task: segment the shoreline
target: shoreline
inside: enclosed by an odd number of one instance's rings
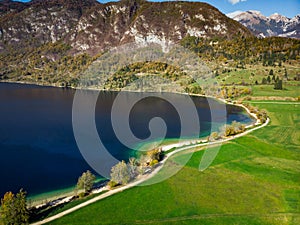
[[[72,185],[64,188],[56,189],[52,189],[54,190],[39,193],[30,195],[27,198],[28,205],[31,207],[39,207],[43,205],[46,205],[57,200],[57,199],[61,199],[75,196],[75,191],[76,185]],[[108,180],[100,177],[96,179],[95,184],[96,184],[94,190],[97,190]]]
[[[173,155],[179,152],[183,152],[183,151],[195,148],[202,147],[201,149],[197,149],[196,151],[202,151],[204,147],[209,146],[211,147],[215,145],[219,145],[226,142],[246,135],[254,131],[264,127],[268,125],[270,121],[270,119],[268,116],[266,121],[258,126],[253,124],[251,128],[241,133],[232,136],[226,137],[220,140],[214,141],[208,141],[205,143],[200,143],[188,145],[187,146],[183,145],[177,149],[166,154],[163,160],[159,162],[157,167],[154,168],[150,174],[146,174],[142,175],[133,181],[125,185],[108,191],[102,194],[84,202],[74,207],[69,209],[50,217],[40,221],[32,223],[31,225],[41,225],[52,221],[60,218],[64,216],[80,209],[86,206],[108,197],[125,190],[136,186],[150,179],[156,175],[163,167],[166,161]],[[173,144],[169,144],[161,147],[169,148]]]
[[[74,191],[74,186],[59,189],[55,189],[50,191],[34,194],[29,197],[29,201],[31,205],[38,205],[38,203],[47,202],[66,196],[71,196]],[[205,95],[201,94],[173,92],[160,92],[163,93],[168,93],[189,96],[206,98],[210,98],[226,105],[231,105],[239,107],[245,110],[245,111],[251,118],[255,119],[255,123],[251,122],[251,124],[246,126],[247,129],[258,124],[258,119],[256,114],[250,112],[248,108],[241,104],[233,103],[235,102],[230,102],[225,99],[220,98],[213,96]],[[183,139],[179,143],[180,139],[174,139],[170,141],[175,143],[173,143],[166,145],[162,143],[161,147],[166,151],[172,148],[176,148],[192,144],[206,143],[209,135],[205,136],[196,138],[191,138],[187,137]],[[21,81],[4,80],[0,80],[1,83],[14,84],[33,85],[41,87],[56,88],[60,88],[64,89],[65,88],[75,90],[105,91],[110,91],[108,90],[102,90],[94,88],[89,88],[65,87],[53,84],[47,84],[31,82]],[[141,93],[136,91],[125,90],[126,92],[137,93]],[[121,92],[117,91],[111,90],[113,92]],[[40,196],[46,196],[44,197],[38,197]],[[152,143],[145,143],[148,144]]]
[[[74,187],[76,186],[72,186],[68,187],[59,189],[55,189],[52,191],[48,191],[30,195],[27,197],[27,201],[28,203],[31,207],[35,207],[39,205],[43,205],[48,203],[49,202],[53,201],[62,197],[70,196],[74,194]]]
[[[255,119],[255,122],[251,122],[251,124],[246,126],[246,130],[243,132],[232,136],[226,137],[221,138],[223,139],[212,141],[208,141],[207,137],[188,138],[183,140],[181,139],[173,139],[174,143],[164,144],[159,145],[164,152],[171,150],[175,148],[176,149],[166,154],[164,159],[160,162],[158,167],[154,168],[150,174],[145,174],[127,185],[108,191],[108,192],[95,197],[81,204],[47,219],[34,223],[32,224],[43,224],[51,221],[85,206],[94,202],[112,195],[116,193],[137,185],[149,179],[159,172],[162,167],[167,159],[174,154],[178,152],[193,148],[202,147],[210,145],[217,145],[239,137],[247,134],[257,129],[259,129],[265,126],[270,122],[269,116],[266,121],[262,124],[255,113],[251,113],[249,109],[245,105],[234,102],[228,101],[224,99],[213,96],[209,96],[200,94],[187,93],[171,92],[160,92],[163,93],[167,93],[184,95],[198,97],[206,98],[210,98],[220,102],[226,105],[231,105],[239,107],[245,110],[250,117]],[[76,195],[74,192],[74,186],[68,188],[50,191],[45,193],[41,193],[36,195],[32,195],[29,199],[31,207],[37,207],[37,208],[49,205],[50,206],[55,206],[61,204],[70,202]],[[88,89],[69,87],[65,87],[53,85],[47,85],[43,84],[26,82],[6,81],[0,81],[1,83],[18,84],[34,85],[44,87],[67,88],[78,90],[104,91],[108,91],[110,90]],[[94,188],[92,192],[94,194],[100,193],[107,190],[106,186],[101,186],[103,187]],[[43,198],[42,196],[39,200],[38,196],[48,195],[49,193],[49,197]],[[65,193],[64,194],[63,190],[70,190]],[[135,91],[126,90],[126,92],[133,92]],[[51,192],[56,194],[50,195]]]

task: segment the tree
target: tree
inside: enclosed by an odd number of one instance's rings
[[[266,78],[263,78],[262,80],[262,84],[267,84],[267,82]]]
[[[29,213],[27,208],[26,197],[26,191],[25,193],[22,189],[15,195],[11,192],[7,192],[1,200],[1,207],[0,211],[1,217],[1,221],[4,225],[23,224],[28,224],[29,217]]]
[[[272,68],[269,72],[270,77],[271,76],[274,75],[273,69]]]
[[[267,82],[270,83],[271,83],[271,79],[269,75],[267,78]]]
[[[91,191],[96,178],[95,175],[94,175],[88,170],[82,174],[79,178],[77,184],[77,189],[84,189],[85,194],[86,193],[89,193]]]
[[[287,70],[285,67],[284,76],[287,80],[288,79],[288,75]]]
[[[217,69],[215,72],[215,77],[218,77],[219,75],[219,73]]]
[[[1,216],[1,222],[4,224],[14,224],[14,218],[15,214],[14,205],[14,194],[11,192],[7,192],[1,200],[1,212],[0,210]]]
[[[125,161],[121,161],[113,167],[112,166],[111,173],[111,180],[119,184],[127,184],[130,180],[130,174],[129,169]]]
[[[275,79],[275,75],[272,76],[272,81],[275,82],[276,78]]]
[[[131,178],[134,178],[136,176],[137,170],[137,162],[136,158],[132,157],[129,159],[128,166],[128,170]]]
[[[26,191],[25,193],[22,189],[18,192],[20,193],[17,193],[15,198],[16,212],[18,224],[27,223],[29,218],[29,213],[27,208],[26,195]]]
[[[274,85],[274,89],[277,90],[282,90],[283,89],[282,80],[278,79],[277,78]]]
[[[221,132],[225,137],[237,134],[244,132],[246,128],[244,124],[242,124],[239,122],[233,121],[231,125],[225,125],[221,128]]]
[[[162,151],[159,147],[158,149],[154,149],[147,152],[147,156],[151,159],[149,160],[155,160],[153,159],[160,160],[161,155]]]

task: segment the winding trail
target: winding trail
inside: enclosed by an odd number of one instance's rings
[[[169,153],[165,155],[165,157],[160,163],[159,161],[159,166],[154,169],[150,174],[147,174],[142,176],[137,180],[130,183],[125,186],[120,187],[109,191],[105,193],[91,199],[74,207],[38,222],[33,223],[30,225],[38,225],[45,224],[69,214],[86,206],[91,204],[125,190],[133,187],[141,183],[142,183],[156,175],[163,167],[163,166],[168,159],[173,155],[179,152],[194,148],[214,145],[223,143],[246,135],[250,133],[263,127],[267,126],[270,120],[268,117],[265,123],[250,129],[244,132],[227,138],[212,142],[193,144],[187,146],[183,146],[176,149],[176,150]],[[245,106],[241,106],[247,110],[247,112],[257,119],[256,115],[251,114],[249,111]]]

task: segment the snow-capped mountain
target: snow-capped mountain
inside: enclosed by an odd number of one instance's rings
[[[289,18],[285,16],[275,13],[268,17],[264,16],[260,11],[250,10],[245,12],[239,11],[227,14],[227,16],[239,22],[245,26],[249,29],[256,35],[259,37],[265,37],[276,36],[285,37],[296,38],[300,39],[300,14],[293,18]]]

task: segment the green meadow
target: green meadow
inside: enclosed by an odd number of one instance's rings
[[[285,89],[281,90],[274,90],[274,85],[256,85],[252,86],[253,94],[253,96],[264,96],[287,97],[292,97],[296,98],[296,97],[300,96],[300,90],[299,86],[295,86],[284,84],[283,87]]]
[[[211,166],[202,172],[199,171],[199,163],[205,149],[197,149],[187,164],[174,176],[160,183],[148,186],[134,187],[81,209],[52,222],[49,224],[248,224],[300,224],[300,104],[296,102],[265,102],[251,104],[268,111],[271,121],[269,125],[250,134],[231,141],[221,146],[219,153]],[[157,176],[162,175],[173,166],[181,163],[185,153],[181,152],[171,157]]]

